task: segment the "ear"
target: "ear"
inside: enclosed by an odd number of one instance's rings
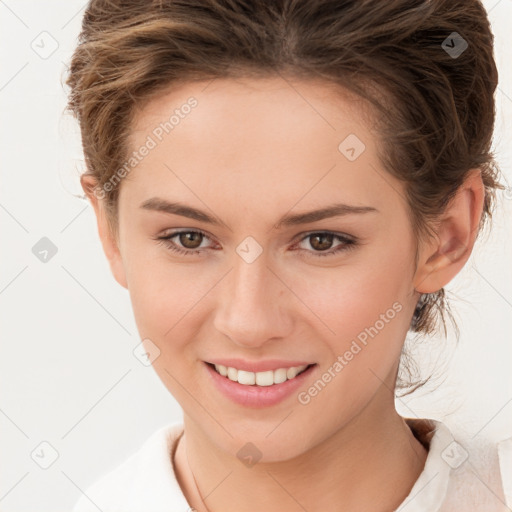
[[[464,266],[472,251],[477,235],[484,204],[485,190],[479,169],[472,169],[466,179],[448,205],[440,220],[436,230],[437,235],[435,240],[426,243],[419,252],[419,257],[414,281],[415,291],[422,293],[432,293],[438,291],[452,280]]]
[[[124,267],[117,241],[109,224],[103,200],[104,192],[97,188],[97,181],[94,177],[85,174],[81,176],[80,182],[84,192],[90,201],[94,209],[97,221],[97,227],[103,249],[109,263],[112,274],[118,283],[125,288],[128,288]]]

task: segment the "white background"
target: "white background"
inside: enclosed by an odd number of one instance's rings
[[[78,176],[83,167],[75,122],[65,114],[66,88],[61,83],[79,32],[85,2],[75,0],[57,1],[0,0],[1,65],[0,69],[1,151],[0,221],[2,232],[0,287],[1,326],[0,387],[0,510],[6,512],[69,510],[81,492],[107,470],[119,464],[160,426],[181,419],[181,410],[150,368],[143,366],[131,353],[139,342],[127,291],[114,282],[100,247],[91,206],[74,195],[81,195]],[[451,428],[462,425],[473,434],[499,440],[512,435],[511,327],[512,323],[512,188],[500,194],[493,230],[489,238],[478,244],[466,268],[448,287],[459,298],[452,303],[461,331],[459,346],[443,341],[424,342],[425,353],[434,353],[430,346],[439,346],[438,375],[433,385],[396,403],[404,415],[444,419]],[[507,181],[512,185],[512,116],[511,35],[508,20],[512,19],[512,1],[486,1],[496,38],[496,56],[500,72],[495,151]],[[30,456],[45,440],[60,454],[56,462],[45,471]],[[41,263],[31,249],[42,237],[48,237],[59,250],[48,263]],[[46,36],[45,48],[52,48],[48,35],[40,36],[46,30],[59,46],[50,57],[43,59],[30,47]],[[46,458],[52,450],[43,447]]]

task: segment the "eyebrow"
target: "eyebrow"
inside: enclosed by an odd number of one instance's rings
[[[338,203],[319,209],[297,214],[288,214],[282,217],[274,227],[277,229],[284,226],[290,226],[310,223],[332,217],[343,216],[351,214],[362,214],[372,212],[379,212],[376,208],[368,206],[357,206]],[[146,210],[155,211],[182,216],[214,225],[220,226],[221,222],[214,217],[205,212],[178,202],[170,202],[161,198],[154,197],[143,202],[140,207]]]

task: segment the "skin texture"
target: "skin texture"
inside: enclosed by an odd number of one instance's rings
[[[134,149],[140,147],[154,128],[193,95],[199,103],[120,183],[118,237],[110,233],[103,204],[93,193],[94,179],[84,176],[81,183],[95,209],[101,240],[115,279],[129,291],[141,339],[148,338],[161,350],[153,368],[183,408],[185,429],[174,460],[179,481],[191,506],[198,511],[288,511],[353,510],[390,511],[404,500],[421,471],[427,454],[394,408],[394,387],[400,353],[420,292],[434,292],[449,282],[464,266],[472,250],[483,205],[484,190],[479,171],[474,169],[441,218],[435,240],[417,241],[413,236],[403,185],[383,170],[377,156],[377,135],[371,131],[363,103],[326,84],[269,79],[219,80],[183,85],[150,101],[135,117],[131,141]],[[254,361],[276,358],[302,360],[318,364],[301,390],[307,389],[344,353],[363,330],[373,325],[396,302],[402,308],[306,406],[298,402],[296,393],[276,406],[260,409],[236,405],[211,386],[203,362],[213,358],[237,357]],[[376,208],[377,212],[340,216],[300,225],[276,228],[281,216],[321,208],[337,202]],[[139,208],[142,202],[154,197],[185,203],[221,220],[220,227],[176,215]],[[183,229],[204,231],[208,236],[195,242],[204,252],[190,255],[176,254],[155,238]],[[330,256],[319,256],[319,241],[305,235],[328,231],[358,238],[360,244]],[[264,252],[249,264],[235,250],[248,235],[255,239]],[[351,133],[365,144],[365,150],[352,162],[337,147]],[[263,454],[253,467],[242,465],[236,454],[249,441]],[[334,237],[328,252],[343,243]],[[174,244],[183,247],[179,237],[173,237]]]

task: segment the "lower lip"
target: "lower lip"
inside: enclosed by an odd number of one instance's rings
[[[222,376],[213,368],[205,362],[204,364],[216,387],[227,397],[236,403],[247,407],[262,408],[278,404],[295,393],[314,370],[316,365],[312,365],[296,377],[279,384],[274,384],[270,386],[245,385],[232,381],[226,377]]]

